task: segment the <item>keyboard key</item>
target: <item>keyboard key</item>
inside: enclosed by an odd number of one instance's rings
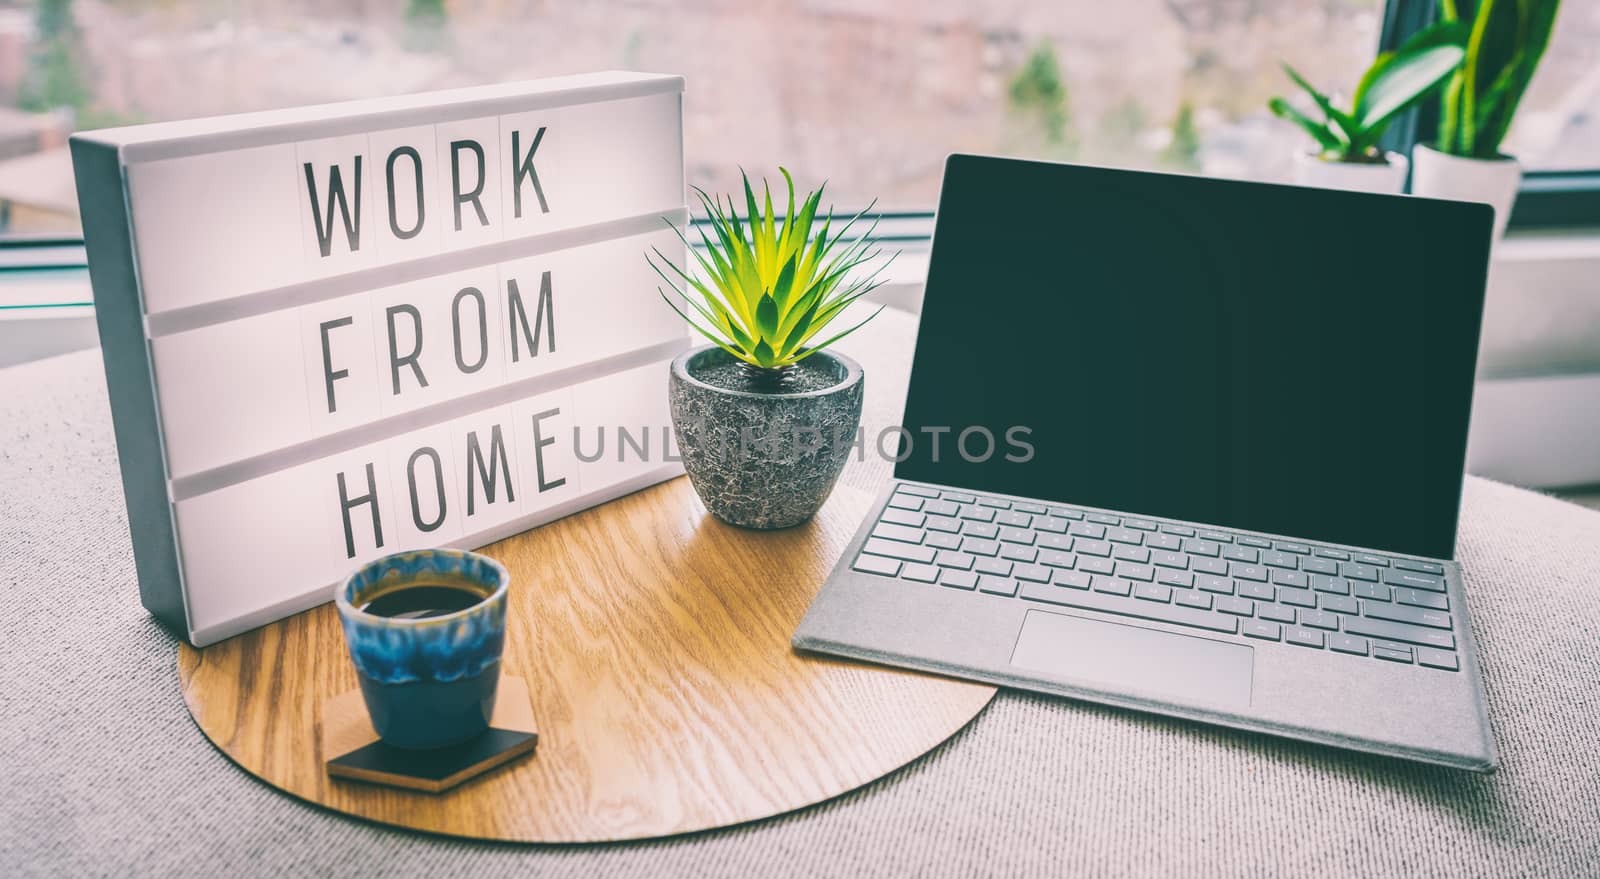
[[[1214,607],[1218,612],[1248,617],[1254,615],[1254,603],[1249,600],[1228,596],[1218,596],[1214,598]]]
[[[1189,560],[1187,556],[1177,552],[1162,550],[1151,552],[1151,560],[1155,566],[1183,570],[1188,568]]]
[[[1203,629],[1232,635],[1238,631],[1238,620],[1197,609],[1094,592],[1073,591],[1037,584],[1025,584],[1021,593],[1025,599]]]
[[[1136,530],[1124,527],[1115,527],[1108,529],[1107,536],[1113,542],[1140,546],[1143,542],[1144,535]]]
[[[1201,529],[1197,531],[1198,536],[1207,540],[1219,543],[1233,543],[1233,536],[1226,533],[1214,530]]]
[[[1058,550],[1046,549],[1039,552],[1037,560],[1040,564],[1066,569],[1072,568],[1077,558],[1070,553]]]
[[[978,590],[985,593],[1006,596],[1015,596],[1018,588],[1018,582],[1007,577],[988,575],[981,575],[978,579]]]
[[[1261,619],[1284,623],[1294,623],[1296,619],[1296,612],[1293,608],[1279,605],[1263,605],[1258,608],[1258,615]]]
[[[1195,580],[1196,585],[1200,590],[1208,592],[1231,595],[1234,588],[1233,582],[1227,578],[1213,575],[1196,575]]]
[[[997,555],[999,550],[999,544],[995,541],[972,537],[968,537],[963,540],[962,548],[965,552],[977,555],[992,557]]]
[[[1253,564],[1259,560],[1259,553],[1256,549],[1240,546],[1226,546],[1221,549],[1221,557],[1232,561]]]
[[[1128,518],[1123,522],[1127,527],[1143,531],[1156,531],[1157,523],[1147,520],[1135,518]]]
[[[1089,573],[1109,575],[1114,572],[1116,563],[1111,559],[1088,557],[1080,557],[1078,568]]]
[[[1437,610],[1447,610],[1449,606],[1447,595],[1402,587],[1398,587],[1393,590],[1394,600],[1398,603],[1412,606],[1429,608]]]
[[[1028,529],[1007,526],[1001,528],[999,536],[1003,542],[1032,545],[1036,539],[1035,533]]]
[[[1188,607],[1207,609],[1211,609],[1213,597],[1209,594],[1191,591],[1181,591],[1175,593],[1175,603]]]
[[[923,545],[931,546],[937,549],[959,549],[963,540],[959,535],[935,532],[930,532],[926,538]]]
[[[1309,577],[1304,572],[1279,569],[1272,569],[1272,581],[1276,584],[1301,589],[1309,588]]]
[[[1310,580],[1312,588],[1320,592],[1339,594],[1349,594],[1351,587],[1350,581],[1343,578],[1320,575],[1311,575]]]
[[[1031,526],[1033,522],[1033,516],[1012,510],[997,514],[995,521],[999,524],[1012,527],[1027,528]]]
[[[1311,549],[1309,546],[1298,543],[1280,541],[1276,543],[1275,548],[1282,551],[1300,555],[1305,555],[1309,554]]]
[[[1418,647],[1416,651],[1416,657],[1418,664],[1429,667],[1454,671],[1459,669],[1458,657],[1451,652]]]
[[[974,569],[977,573],[995,576],[1005,577],[1010,575],[1014,564],[1009,560],[993,558],[980,558],[975,562]]]
[[[1345,634],[1333,634],[1328,636],[1328,647],[1337,652],[1363,656],[1368,655],[1368,641],[1362,638]]]
[[[1223,576],[1228,573],[1228,563],[1220,559],[1201,557],[1191,557],[1191,568],[1197,573],[1202,573]]]
[[[926,564],[934,560],[936,550],[928,547],[911,545],[895,541],[873,537],[868,539],[863,547],[863,551],[867,553]]]
[[[1192,589],[1194,584],[1194,575],[1188,572],[1157,569],[1157,583],[1183,589]]]
[[[937,553],[935,561],[939,567],[950,568],[961,570],[971,570],[976,560],[973,556],[950,550],[942,550]]]
[[[875,537],[915,544],[921,543],[924,536],[922,529],[886,522],[881,522],[872,530],[872,536]]]
[[[1321,609],[1341,613],[1355,614],[1359,613],[1359,603],[1354,597],[1343,595],[1325,594],[1320,597]]]
[[[1377,646],[1373,646],[1371,655],[1375,658],[1396,662],[1410,664],[1412,661],[1412,654],[1408,651],[1400,651],[1384,647]]]
[[[1352,555],[1352,560],[1364,564],[1377,567],[1388,567],[1389,564],[1388,559],[1369,553],[1356,553]]]
[[[1133,585],[1127,581],[1107,576],[1095,576],[1093,580],[1093,590],[1096,592],[1122,596],[1129,596]]]
[[[940,569],[931,565],[909,563],[903,566],[900,576],[904,579],[919,582],[931,583],[936,582],[939,576]]]
[[[1279,641],[1281,634],[1281,626],[1276,622],[1268,622],[1252,619],[1247,619],[1240,622],[1240,633],[1248,637],[1274,641]]]
[[[944,500],[925,502],[923,510],[926,514],[946,517],[955,517],[959,515],[960,505],[952,501]]]
[[[943,499],[954,501],[959,503],[968,504],[976,502],[976,497],[970,494],[948,490],[941,493]]]
[[[1308,591],[1286,589],[1279,592],[1278,599],[1280,603],[1289,606],[1304,608],[1314,608],[1317,602],[1316,594]]]
[[[968,505],[962,507],[960,518],[967,520],[983,522],[992,522],[995,516],[994,510],[976,506]]]
[[[858,557],[852,566],[853,570],[860,572],[892,577],[898,573],[900,566],[900,561],[888,558],[863,554]]]
[[[1300,613],[1300,625],[1308,627],[1336,631],[1340,628],[1338,615],[1324,610],[1306,610]]]
[[[1116,563],[1115,572],[1116,576],[1131,580],[1149,582],[1154,580],[1155,573],[1153,568],[1147,565],[1120,561]]]
[[[948,587],[969,590],[975,589],[978,576],[969,571],[945,569],[941,575],[940,584]]]
[[[904,493],[919,496],[925,498],[938,498],[940,494],[939,490],[929,487],[907,484],[902,484],[898,486],[897,490]]]
[[[1377,601],[1390,601],[1392,596],[1392,590],[1388,587],[1381,584],[1361,582],[1357,581],[1352,588],[1352,594],[1358,598]]]
[[[1383,582],[1389,585],[1415,588],[1435,592],[1445,592],[1444,581],[1440,578],[1424,574],[1406,571],[1389,570],[1384,573]]]
[[[983,539],[996,539],[999,534],[999,527],[991,523],[969,521],[963,526],[962,533],[971,536]]]
[[[1442,566],[1432,563],[1401,559],[1393,561],[1393,567],[1404,570],[1439,575],[1443,576],[1444,570]]]
[[[1191,538],[1183,541],[1183,549],[1187,554],[1211,557],[1215,557],[1219,554],[1220,548],[1219,544],[1211,541]]]
[[[1047,510],[1043,505],[1033,503],[1021,502],[1013,503],[1013,509],[1020,512],[1036,515],[1042,515],[1046,514]]]
[[[1092,581],[1089,575],[1079,571],[1056,570],[1052,580],[1056,585],[1073,589],[1086,590],[1090,589]]]
[[[1320,557],[1339,560],[1348,560],[1350,555],[1346,552],[1341,550],[1324,548],[1319,548],[1315,550],[1315,555]]]
[[[1034,528],[1037,530],[1054,534],[1065,534],[1071,523],[1065,519],[1053,517],[1045,517],[1034,520]]]
[[[1030,582],[1049,583],[1053,575],[1053,569],[1041,565],[1031,564],[1019,564],[1014,567],[1012,574],[1016,579]]]
[[[1031,563],[1036,561],[1039,551],[1035,547],[1010,544],[1001,547],[1000,557],[1015,561]]]
[[[1111,544],[1105,541],[1095,540],[1076,540],[1076,551],[1081,555],[1088,555],[1100,557],[1107,557],[1111,554],[1112,548]]]
[[[1142,547],[1126,545],[1117,545],[1113,551],[1113,557],[1120,560],[1142,563],[1148,563],[1150,558],[1150,551]]]
[[[1262,554],[1262,562],[1269,567],[1281,568],[1295,570],[1299,568],[1299,556],[1276,550],[1271,550]]]
[[[1090,513],[1086,517],[1089,522],[1115,526],[1121,524],[1121,517],[1103,513]]]
[[[1236,579],[1265,582],[1268,576],[1267,570],[1263,566],[1252,564],[1241,564],[1236,562],[1230,565],[1230,574]]]
[[[923,498],[896,492],[896,494],[891,497],[888,503],[888,507],[914,511],[921,510],[922,506],[925,502]]]
[[[1453,634],[1441,630],[1364,617],[1347,617],[1344,627],[1347,633],[1379,639],[1391,640],[1444,649],[1454,649],[1455,645]]]
[[[1068,533],[1076,537],[1083,537],[1098,540],[1105,538],[1106,530],[1104,526],[1085,522],[1078,522],[1069,527]]]
[[[1301,570],[1306,572],[1327,575],[1338,575],[1338,563],[1334,560],[1316,557],[1307,557],[1302,559]]]
[[[1260,538],[1248,536],[1238,536],[1236,539],[1238,544],[1245,546],[1261,549],[1269,549],[1271,545],[1270,541]]]
[[[990,498],[980,497],[976,503],[983,507],[999,510],[1005,510],[1011,508],[1011,502],[1007,500],[996,498]]]
[[[924,526],[927,516],[923,513],[914,512],[895,508],[885,508],[880,518],[883,521],[916,528],[920,528]]]
[[[1046,547],[1059,550],[1070,550],[1073,546],[1075,539],[1064,534],[1047,534],[1041,534],[1036,544],[1041,547]]]
[[[1161,533],[1147,535],[1146,545],[1153,549],[1177,552],[1182,550],[1183,539],[1175,534]]]
[[[1364,615],[1370,618],[1404,623],[1448,630],[1452,628],[1450,615],[1446,612],[1400,604],[1376,603],[1367,605]]]
[[[1285,642],[1292,644],[1321,649],[1324,645],[1324,634],[1320,631],[1299,626],[1290,626],[1285,629]]]
[[[1370,581],[1377,581],[1379,576],[1378,570],[1372,566],[1351,561],[1342,563],[1340,567],[1341,575],[1350,579]]]
[[[1172,595],[1172,590],[1168,587],[1150,583],[1139,583],[1134,586],[1134,596],[1138,599],[1161,602],[1170,602]]]
[[[1268,602],[1272,602],[1276,596],[1276,591],[1274,587],[1268,584],[1245,581],[1237,582],[1237,592],[1239,596]]]
[[[1081,511],[1067,508],[1055,507],[1049,507],[1049,515],[1053,517],[1067,519],[1076,521],[1084,519],[1084,513]]]
[[[951,533],[959,532],[961,528],[961,524],[959,520],[954,518],[941,516],[929,516],[926,521],[925,526],[927,529],[940,532]]]
[[[1194,529],[1185,526],[1173,524],[1164,524],[1159,527],[1162,532],[1184,537],[1190,537],[1194,535]]]

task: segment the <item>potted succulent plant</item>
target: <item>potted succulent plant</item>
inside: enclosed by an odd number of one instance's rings
[[[862,267],[882,255],[871,243],[873,226],[854,236],[849,235],[866,210],[836,229],[831,209],[816,230],[822,187],[806,196],[796,212],[793,179],[781,168],[788,188],[787,209],[780,221],[765,183],[764,210],[759,208],[748,178],[744,175],[745,218],[742,222],[732,196],[724,204],[696,188],[711,233],[699,228],[700,251],[679,231],[700,272],[676,265],[657,249],[651,264],[667,283],[660,295],[688,324],[712,343],[683,353],[670,364],[669,393],[674,436],[691,482],[709,511],[729,524],[760,529],[784,528],[807,521],[826,500],[856,440],[863,398],[863,372],[855,360],[824,349],[874,318],[881,309],[837,333],[832,326],[848,307],[881,284],[877,279],[886,262],[869,272]]]
[[[1319,121],[1301,112],[1280,96],[1269,100],[1272,113],[1301,127],[1316,142],[1316,150],[1295,152],[1295,183],[1372,192],[1402,193],[1408,170],[1406,156],[1381,149],[1379,141],[1392,120],[1436,90],[1453,74],[1463,57],[1463,30],[1457,22],[1441,22],[1417,32],[1396,50],[1379,54],[1359,80],[1348,109],[1341,109],[1290,66],[1284,65],[1285,72],[1308,96],[1324,117]]]
[[[1502,235],[1522,177],[1519,162],[1499,149],[1520,102],[1549,43],[1560,0],[1441,0],[1441,18],[1445,24],[1468,28],[1463,62],[1451,77],[1442,94],[1437,145],[1415,146],[1412,191],[1418,195],[1489,203],[1495,208],[1494,241]]]

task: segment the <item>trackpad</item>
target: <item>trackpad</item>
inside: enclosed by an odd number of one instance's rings
[[[1037,671],[1097,690],[1223,708],[1242,708],[1250,705],[1253,668],[1253,650],[1245,645],[1056,613],[1029,610],[1011,658],[1012,665]]]

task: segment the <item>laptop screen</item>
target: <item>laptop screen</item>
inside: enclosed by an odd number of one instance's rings
[[[946,167],[905,417],[900,478],[1437,558],[1452,558],[1484,292],[1491,210],[1482,205],[981,157],[951,156]]]

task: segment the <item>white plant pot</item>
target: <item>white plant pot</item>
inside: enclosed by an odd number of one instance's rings
[[[1520,183],[1522,174],[1520,164],[1515,158],[1479,159],[1450,155],[1420,143],[1412,150],[1415,169],[1411,192],[1416,195],[1434,198],[1487,203],[1495,209],[1492,241],[1498,242],[1503,235]]]
[[[1405,156],[1392,152],[1385,153],[1386,164],[1328,161],[1303,151],[1297,151],[1295,155],[1293,180],[1297,185],[1376,193],[1399,194],[1403,192],[1409,163]]]

